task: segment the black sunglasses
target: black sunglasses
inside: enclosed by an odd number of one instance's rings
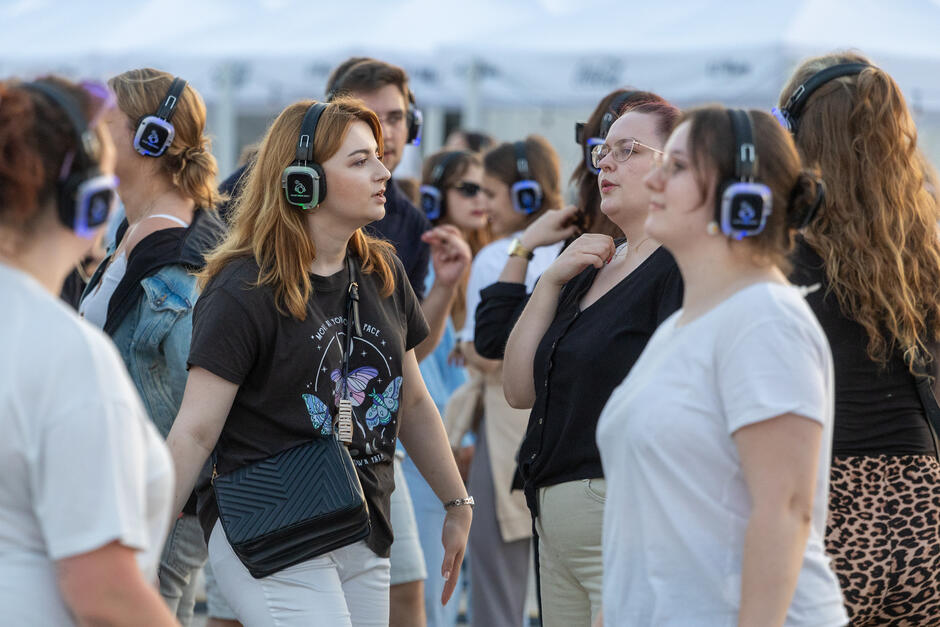
[[[467,181],[463,181],[452,186],[458,193],[467,198],[475,197],[481,190],[481,185],[477,183]]]

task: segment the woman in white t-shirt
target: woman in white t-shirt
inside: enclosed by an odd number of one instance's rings
[[[603,534],[604,572],[603,612],[606,625],[791,625],[833,626],[847,623],[840,590],[823,548],[833,410],[832,359],[825,336],[798,289],[789,285],[782,270],[794,231],[811,219],[821,191],[814,178],[803,172],[791,138],[769,114],[712,106],[687,113],[666,144],[665,154],[645,179],[653,194],[645,231],[672,251],[684,278],[684,306],[659,327],[625,381],[611,396],[598,423],[597,437],[608,485]]]
[[[173,473],[168,453],[149,420],[115,348],[102,333],[81,320],[56,297],[65,278],[92,246],[116,201],[113,143],[96,119],[109,101],[107,87],[94,82],[77,86],[61,79],[45,78],[33,83],[0,82],[0,290],[4,304],[0,312],[0,478],[0,623],[19,626],[89,624],[128,625],[173,625],[175,621],[153,586],[163,540],[169,527]]]

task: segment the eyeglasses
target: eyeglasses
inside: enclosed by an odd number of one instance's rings
[[[618,142],[612,147],[605,143],[593,147],[591,151],[591,160],[593,168],[600,168],[599,164],[608,154],[612,154],[614,161],[619,162],[626,162],[635,151],[637,146],[651,151],[654,155],[658,154],[662,155],[662,151],[638,141],[635,139],[626,139]]]
[[[666,154],[662,152],[658,152],[653,155],[653,170],[660,170],[665,178],[670,178],[677,174],[683,165],[676,161],[674,155],[670,154]]]
[[[467,198],[474,198],[481,190],[481,186],[480,184],[468,181],[463,181],[452,186],[458,193]]]

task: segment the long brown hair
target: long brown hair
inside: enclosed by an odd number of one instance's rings
[[[800,157],[792,139],[771,114],[757,110],[748,110],[759,167],[757,179],[771,189],[773,209],[762,232],[743,240],[742,244],[750,247],[755,262],[762,265],[775,265],[789,273],[790,265],[787,258],[793,246],[794,225],[799,222],[810,205],[816,203],[817,179],[814,173],[803,170]],[[709,105],[689,110],[682,115],[679,123],[689,122],[689,149],[695,175],[703,200],[711,195],[714,203],[719,182],[734,179],[736,143],[729,110],[721,105]]]
[[[216,160],[211,151],[211,141],[205,132],[206,120],[206,106],[198,93],[188,82],[179,98],[172,120],[175,134],[171,145],[158,161],[162,169],[178,189],[187,197],[193,200],[197,208],[212,208],[220,199],[216,186],[218,168]],[[150,68],[128,70],[110,79],[108,83],[116,95],[118,108],[127,116],[130,127],[135,128],[138,120],[157,111],[166,95],[174,78],[171,74]]]
[[[422,173],[422,184],[427,185],[438,184],[443,197],[440,217],[433,221],[433,225],[451,224],[447,214],[446,191],[456,185],[472,166],[483,167],[482,159],[478,154],[467,151],[441,151],[432,155],[425,160]],[[456,328],[463,328],[466,316],[466,290],[470,268],[468,267],[459,284],[450,313]],[[468,231],[462,230],[462,234],[469,244],[473,257],[484,247],[493,240],[492,232],[488,224],[482,228]],[[432,181],[432,174],[437,166],[446,160],[448,165],[441,174],[439,181]]]
[[[207,256],[206,267],[198,274],[202,287],[234,259],[252,256],[260,268],[257,285],[273,285],[278,312],[305,320],[307,302],[312,292],[309,269],[316,256],[316,249],[307,232],[305,213],[287,202],[281,186],[282,171],[294,160],[302,120],[314,100],[305,100],[288,106],[273,123],[261,143],[255,163],[248,172],[244,190],[237,198],[233,211],[232,228],[224,241]],[[321,163],[335,154],[341,146],[350,125],[357,121],[365,122],[371,129],[379,147],[383,145],[378,118],[357,99],[338,98],[327,105],[319,120],[313,144],[314,160]],[[362,273],[375,273],[382,284],[382,295],[389,296],[394,290],[394,250],[391,244],[369,236],[359,228],[349,242],[349,250],[360,259]]]
[[[884,365],[892,352],[899,350],[912,373],[919,356],[928,356],[927,344],[938,339],[937,321],[940,314],[940,238],[938,234],[938,203],[928,190],[926,161],[917,146],[917,132],[900,88],[886,72],[872,65],[859,74],[835,79],[817,89],[808,99],[801,116],[795,140],[806,162],[820,168],[827,187],[826,199],[804,237],[823,258],[831,292],[835,294],[843,314],[864,326],[868,336],[867,352],[871,359]],[[837,53],[804,60],[780,94],[781,103],[815,72],[840,63],[871,63],[857,53]]]

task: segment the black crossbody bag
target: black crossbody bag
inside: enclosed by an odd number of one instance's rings
[[[261,578],[291,566],[367,538],[371,531],[368,509],[355,467],[346,446],[338,439],[338,428],[333,428],[331,435],[317,438],[223,475],[215,474],[216,454],[214,450],[212,485],[222,527],[233,550],[254,578]],[[349,284],[347,295],[345,338],[346,348],[343,358],[343,376],[347,377],[354,330],[361,335],[358,312],[358,289],[351,260],[347,257]],[[348,403],[348,390],[344,388],[344,400]]]

